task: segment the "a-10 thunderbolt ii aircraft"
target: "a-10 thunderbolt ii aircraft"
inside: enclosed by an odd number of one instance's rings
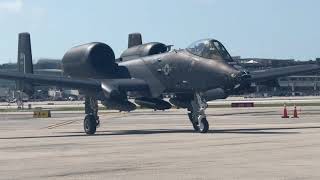
[[[33,74],[30,35],[26,33],[19,33],[18,60],[18,72],[0,72],[0,78],[17,80],[18,88],[27,93],[32,95],[33,86],[42,84],[73,88],[78,89],[85,93],[85,107],[84,130],[86,134],[94,134],[100,123],[98,113],[98,99],[106,107],[123,111],[132,111],[136,109],[136,105],[127,99],[129,97],[135,99],[136,104],[158,110],[170,109],[174,105],[188,110],[188,116],[196,132],[205,133],[210,129],[205,113],[207,106],[207,101],[226,98],[228,95],[239,94],[250,91],[252,82],[266,82],[281,76],[285,76],[297,73],[313,71],[320,68],[318,64],[299,65],[254,72],[248,72],[243,69],[232,58],[222,43],[214,39],[206,39],[195,42],[186,49],[176,50],[170,50],[170,46],[156,42],[143,44],[141,34],[135,33],[129,35],[128,49],[124,51],[120,57],[116,59],[113,50],[106,43],[94,42],[74,47],[66,52],[62,60],[64,77],[47,76]],[[170,103],[163,99],[165,94],[171,94]]]

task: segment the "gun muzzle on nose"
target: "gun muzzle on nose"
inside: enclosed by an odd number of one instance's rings
[[[234,76],[234,90],[237,91],[243,91],[251,89],[251,75],[246,71],[240,71],[239,73]]]

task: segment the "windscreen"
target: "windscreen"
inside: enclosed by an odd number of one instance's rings
[[[204,39],[206,40],[201,40],[194,43],[190,45],[187,49],[187,51],[193,54],[207,59],[220,60],[224,60],[230,62],[232,62],[233,61],[231,57],[227,51],[222,44],[218,41],[210,39]]]

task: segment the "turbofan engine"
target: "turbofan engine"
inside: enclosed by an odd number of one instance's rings
[[[150,42],[152,43],[148,43],[131,47],[132,48],[129,48],[122,53],[120,57],[124,61],[136,58],[138,58],[152,55],[159,54],[163,53],[168,51],[168,46],[167,46],[164,44],[156,42]]]
[[[63,67],[64,74],[71,76],[78,77],[95,78],[104,77],[109,74],[111,74],[117,70],[117,65],[115,62],[115,56],[113,51],[111,47],[106,44],[97,42],[92,42],[94,43],[90,43],[74,47],[67,51],[62,59]]]

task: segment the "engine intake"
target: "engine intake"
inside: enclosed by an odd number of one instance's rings
[[[111,47],[106,44],[97,42],[92,42],[94,43],[90,43],[74,47],[67,51],[64,56],[62,60],[64,73],[69,76],[84,77],[102,77],[107,74],[109,74],[116,71],[117,64],[115,62],[115,56],[113,51]]]

